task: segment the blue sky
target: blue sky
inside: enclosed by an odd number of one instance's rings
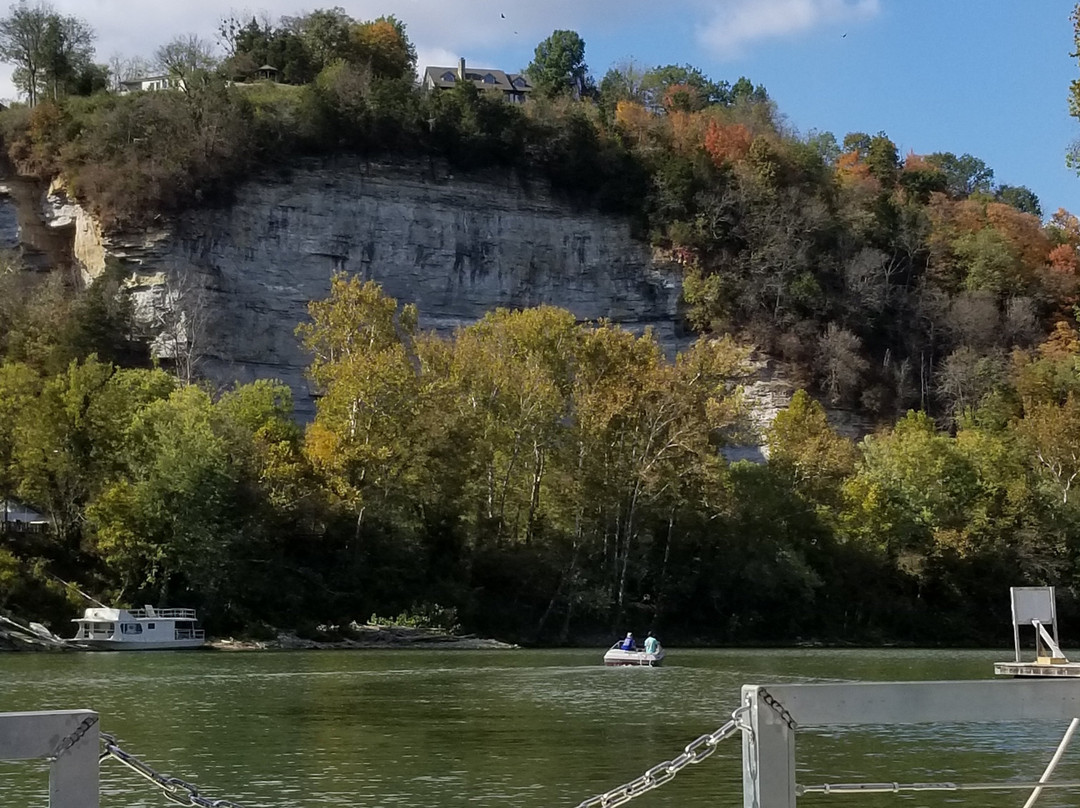
[[[1068,83],[1080,78],[1069,17],[1076,0],[667,0],[325,0],[263,0],[231,9],[239,15],[266,14],[272,19],[337,4],[360,20],[392,12],[405,22],[422,64],[454,64],[459,54],[476,66],[517,70],[529,63],[536,44],[555,29],[576,29],[586,41],[586,59],[597,80],[613,64],[631,58],[643,65],[691,62],[715,79],[736,80],[741,74],[765,86],[790,125],[801,132],[830,130],[840,139],[849,131],[887,132],[903,154],[942,151],[973,154],[994,169],[997,183],[1027,186],[1037,194],[1047,216],[1061,206],[1080,215],[1080,178],[1063,164],[1068,143],[1080,137],[1080,123],[1067,114]],[[114,54],[147,56],[176,33],[197,33],[211,40],[226,6],[218,0],[194,0],[173,4],[140,0],[52,0],[57,11],[85,18],[98,33],[98,60],[105,61]],[[9,82],[2,81],[0,96],[14,95]]]

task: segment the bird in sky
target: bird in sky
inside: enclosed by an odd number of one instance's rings
[[[503,13],[501,13],[500,16],[502,19],[506,19],[505,14]]]

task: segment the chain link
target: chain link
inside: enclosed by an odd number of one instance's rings
[[[120,748],[114,736],[102,733],[101,738],[105,745],[105,750],[100,757],[101,762],[109,757],[113,757],[158,787],[166,799],[176,804],[186,806],[195,806],[199,808],[243,808],[238,804],[228,800],[214,800],[201,796],[197,788],[192,784],[179,778],[162,775],[147,764]]]
[[[677,773],[687,766],[699,763],[713,754],[716,750],[718,744],[740,730],[745,731],[750,728],[743,722],[742,717],[750,708],[743,706],[735,710],[731,715],[731,720],[710,734],[703,735],[686,745],[683,752],[674,758],[654,766],[638,777],[618,787],[588,799],[578,805],[577,808],[614,808],[629,802],[639,796],[663,785],[675,777]]]
[[[54,762],[65,752],[85,736],[86,732],[97,723],[99,719],[97,715],[87,715],[79,724],[74,731],[60,742],[54,751],[52,755],[46,759],[50,762]]]
[[[785,707],[763,688],[759,688],[759,692],[761,700],[776,712],[779,717],[786,723],[790,730],[795,731],[799,726],[790,713]]]

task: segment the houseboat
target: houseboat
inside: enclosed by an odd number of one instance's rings
[[[81,650],[101,650],[116,651],[182,649],[200,647],[205,641],[205,632],[197,627],[196,610],[183,608],[156,609],[147,605],[140,609],[121,609],[100,606],[86,609],[83,617],[73,620],[78,626],[76,635],[67,641],[68,645]]]

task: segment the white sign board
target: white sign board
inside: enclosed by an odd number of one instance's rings
[[[1037,620],[1046,626],[1055,623],[1055,600],[1053,587],[1010,587],[1014,625],[1031,625],[1032,620]]]

